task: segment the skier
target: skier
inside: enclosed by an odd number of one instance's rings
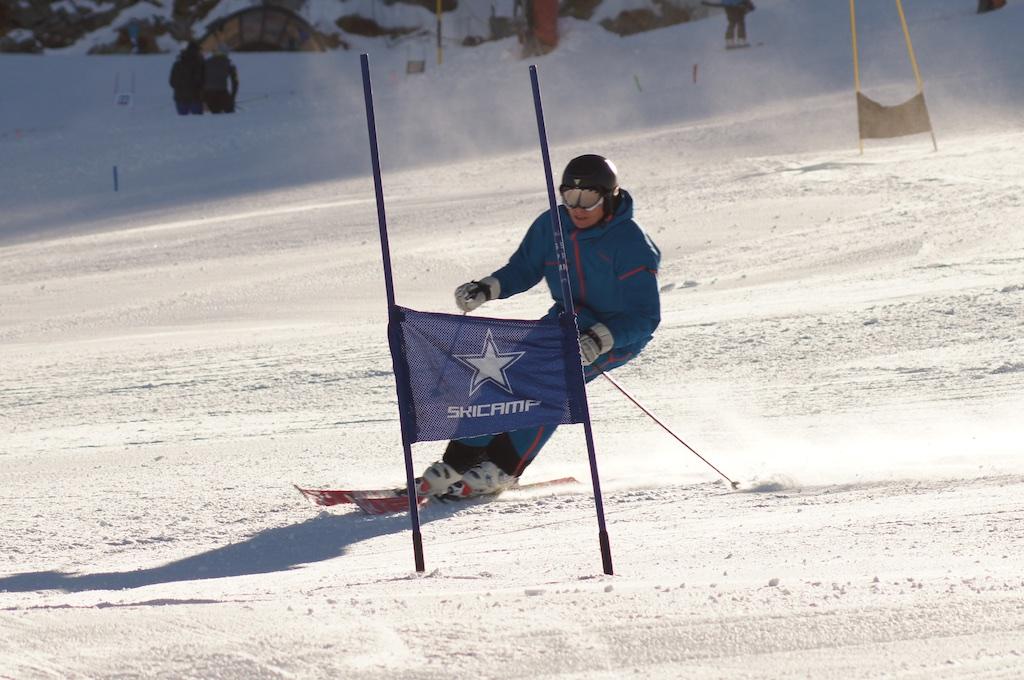
[[[559,208],[574,303],[580,329],[579,344],[587,382],[632,360],[650,340],[661,319],[657,272],[660,260],[660,251],[633,219],[633,198],[619,186],[616,169],[611,160],[589,153],[570,160],[564,171],[560,188],[562,204]],[[555,431],[555,426],[543,426],[450,441],[441,461],[433,462],[416,481],[419,495],[447,494],[463,497],[495,493],[515,483]],[[554,303],[546,315],[555,318],[565,307],[558,271],[550,209],[536,218],[507,264],[489,276],[460,285],[455,291],[455,304],[466,313],[493,299],[504,299],[528,290],[545,278]]]
[[[203,96],[206,104],[211,113],[233,113],[235,109],[235,100],[237,95],[239,84],[237,69],[226,54],[227,48],[219,44],[214,53],[206,60],[203,87]]]
[[[978,5],[977,13],[984,13],[996,10],[1005,6],[1007,0],[979,0]]]
[[[703,5],[713,7],[724,7],[728,24],[725,36],[727,49],[742,47],[748,47],[745,22],[745,17],[748,12],[754,11],[755,7],[751,0],[721,0],[717,2],[702,2]]]
[[[173,90],[173,96],[178,114],[183,115],[193,114],[200,116],[203,112],[202,90],[204,75],[204,64],[200,47],[196,41],[189,41],[186,48],[182,51],[172,67],[169,78],[169,83]]]

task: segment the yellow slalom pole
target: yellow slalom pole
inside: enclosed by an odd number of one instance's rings
[[[907,23],[901,0],[895,0],[899,14],[904,34],[909,56],[914,72],[918,88],[918,92],[923,92],[923,83],[911,40]]]
[[[437,0],[436,5],[437,26],[436,30],[437,46],[437,64],[441,65],[443,61],[442,36],[442,0]]]
[[[904,11],[901,0],[895,0],[900,18],[910,61],[911,62],[918,88],[918,93],[923,95],[923,81],[913,47]],[[930,132],[933,143],[933,150],[937,152],[937,143],[933,129]]]
[[[850,16],[852,43],[852,50],[856,92],[860,92],[861,89],[859,71],[859,61],[858,44],[856,28],[855,0],[850,0]]]
[[[856,29],[856,23],[855,0],[850,0],[850,22],[851,28],[852,50],[856,93],[860,93],[861,89],[859,70],[859,64],[858,43]],[[864,145],[858,129],[859,149],[862,156],[864,152]],[[858,121],[859,119],[859,101],[858,103]]]

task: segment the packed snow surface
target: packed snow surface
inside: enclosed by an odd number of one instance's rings
[[[370,517],[344,507],[319,510],[291,487],[400,485],[405,474],[386,331],[387,314],[357,51],[370,53],[398,302],[416,309],[451,311],[454,286],[500,267],[547,200],[527,71],[513,40],[450,52],[424,75],[406,77],[404,50],[368,42],[352,52],[321,55],[234,54],[243,82],[237,116],[177,117],[165,81],[173,57],[0,57],[5,96],[0,118],[0,678],[798,678],[1018,678],[1024,675],[1024,227],[1024,4],[978,17],[967,0],[904,0],[936,135],[857,145],[847,3],[761,0],[748,22],[753,48],[725,52],[721,16],[623,39],[584,22],[562,21],[563,45],[538,63],[555,169],[585,151],[611,156],[637,203],[639,220],[662,249],[663,323],[642,356],[613,375],[656,416],[740,486],[737,492],[603,380],[588,387],[615,575],[603,574],[583,428],[562,427],[523,481],[573,475],[580,484],[421,511],[426,571],[415,572],[408,515]],[[917,91],[892,3],[857,3],[864,92],[892,105]],[[535,319],[548,307],[541,288],[486,307],[488,315]],[[439,457],[442,442],[412,447],[417,468]],[[115,107],[115,81],[135,106]]]

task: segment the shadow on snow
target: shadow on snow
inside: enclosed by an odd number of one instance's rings
[[[242,541],[155,567],[130,571],[81,574],[52,571],[27,572],[0,578],[0,592],[25,592],[51,590],[70,592],[130,589],[159,584],[270,573],[289,570],[300,566],[341,556],[348,547],[362,541],[411,529],[408,514],[371,517],[358,513],[333,514],[321,513],[315,517],[301,523],[264,530]],[[431,508],[429,513],[421,512],[421,523],[443,518],[457,511],[456,507]],[[410,539],[409,565],[412,569],[413,558]]]

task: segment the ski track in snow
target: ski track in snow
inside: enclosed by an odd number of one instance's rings
[[[75,94],[80,111],[39,92],[0,112],[1,179],[8,188],[0,223],[0,678],[622,678],[830,678],[1009,679],[1024,676],[1024,461],[1020,445],[1024,407],[1024,127],[1019,100],[1023,6],[976,18],[960,2],[907,3],[940,144],[936,154],[924,136],[855,147],[848,57],[813,36],[845,18],[842,3],[800,9],[791,0],[763,0],[749,22],[780,43],[723,57],[718,19],[603,43],[601,29],[567,20],[563,47],[540,62],[555,165],[594,147],[614,159],[639,208],[637,217],[662,249],[663,324],[642,356],[614,377],[709,460],[742,484],[737,492],[600,380],[588,387],[615,575],[602,575],[590,474],[580,428],[562,427],[523,481],[574,475],[579,486],[507,493],[493,501],[426,507],[421,514],[427,572],[414,572],[409,518],[314,507],[290,486],[357,487],[399,484],[403,471],[376,221],[354,56],[238,55],[244,87],[268,94],[234,118],[172,119],[163,85],[170,55],[150,58],[1,57],[0,71],[58,83],[45,91]],[[501,266],[545,202],[524,65],[508,42],[452,52],[445,69],[418,81],[395,78],[405,59],[397,51],[373,53],[397,299],[414,309],[447,309],[453,286]],[[876,8],[862,8],[864,40],[890,38],[893,46],[865,54],[864,77],[898,99],[907,85],[879,65],[883,58],[904,59],[900,34]],[[129,64],[140,72],[137,110],[111,124],[106,77]],[[536,317],[548,307],[547,293],[539,289],[487,307],[493,316]],[[415,445],[418,468],[441,455],[442,444]],[[124,167],[122,193],[105,186],[114,162]],[[699,60],[703,81],[693,86],[679,77]],[[622,106],[586,106],[596,90]]]

